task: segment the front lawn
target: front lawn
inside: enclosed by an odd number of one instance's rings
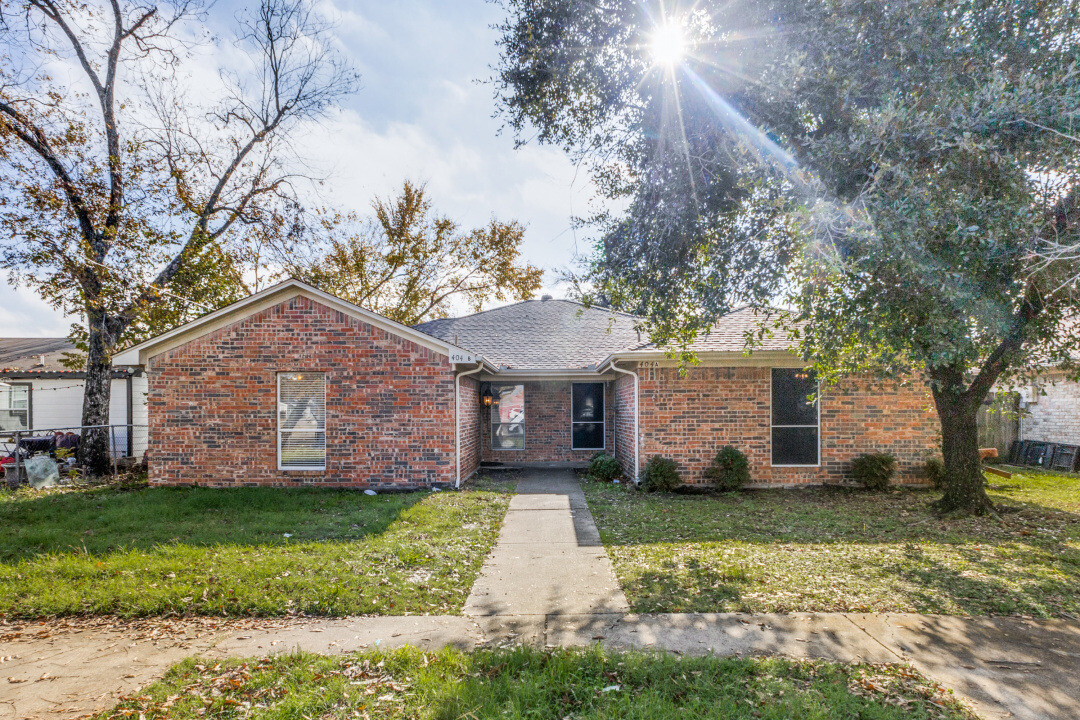
[[[672,655],[606,652],[599,649],[542,651],[521,647],[513,650],[427,653],[409,649],[384,654],[364,653],[330,657],[300,654],[253,660],[211,661],[189,660],[174,667],[163,680],[100,716],[97,720],[230,718],[399,718],[445,720],[500,718],[542,720],[573,718],[638,718],[651,720],[709,718],[748,720],[860,718],[866,720],[973,719],[952,697],[905,666],[842,665],[818,661],[794,661],[781,659],[679,658]]]
[[[497,534],[508,503],[508,495],[496,492],[444,492],[369,496],[351,491],[262,488],[147,488],[133,491],[100,488],[71,490],[0,492],[0,615],[31,617],[65,614],[164,615],[168,614],[257,615],[443,614],[459,611]]]
[[[897,611],[967,615],[1006,614],[1080,617],[1080,477],[1019,472],[1010,481],[990,476],[991,496],[1001,508],[1001,517],[940,520],[927,507],[938,495],[930,491],[896,490],[879,494],[840,488],[757,491],[712,496],[646,495],[624,486],[584,483],[589,504],[632,609],[637,612],[778,611]]]

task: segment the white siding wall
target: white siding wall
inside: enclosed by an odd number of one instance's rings
[[[1021,423],[1021,439],[1067,444],[1080,444],[1080,384],[1066,380],[1061,373],[1047,373],[1040,381],[1037,386],[1042,392],[1035,391],[1025,395],[1027,401]]]
[[[32,430],[44,430],[79,426],[81,422],[83,395],[83,381],[79,379],[34,379],[30,380],[17,380],[11,382],[32,382]],[[133,377],[133,423],[136,427],[133,433],[135,456],[141,456],[146,449],[146,426],[148,422],[148,406],[147,402],[148,382],[145,376]],[[127,381],[123,379],[112,380],[109,420],[110,424],[127,425]],[[126,432],[118,430],[120,446],[126,445]]]

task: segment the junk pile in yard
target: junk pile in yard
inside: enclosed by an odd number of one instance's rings
[[[1030,440],[1013,441],[1008,458],[1010,464],[1016,465],[1037,466],[1045,469],[1066,472],[1080,472],[1080,446]]]
[[[39,431],[6,433],[0,436],[0,464],[7,487],[14,489],[25,484],[37,489],[62,485],[83,478],[85,474],[77,461],[78,449],[82,441],[83,431],[93,429],[89,427],[79,427]],[[145,463],[145,456],[142,460],[122,455],[117,449],[119,443],[113,442],[116,429],[130,437],[131,428],[127,426],[103,426],[110,434],[112,460],[111,469],[114,476],[120,472],[132,470]]]

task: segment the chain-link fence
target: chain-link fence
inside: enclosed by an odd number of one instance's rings
[[[47,477],[55,482],[39,481],[48,484],[61,484],[72,477],[86,477],[78,462],[78,447],[87,436],[95,431],[107,433],[110,461],[109,471],[114,479],[123,473],[129,472],[143,464],[148,442],[148,429],[146,425],[126,424],[111,425],[41,428],[30,431],[14,431],[0,432],[0,463],[8,486],[13,488],[26,483],[38,485],[38,479]]]

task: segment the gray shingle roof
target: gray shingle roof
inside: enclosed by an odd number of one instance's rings
[[[463,317],[433,320],[417,325],[416,329],[483,356],[491,363],[501,368],[518,369],[580,369],[594,366],[614,352],[655,351],[657,346],[640,337],[635,327],[640,317],[559,299],[527,301]],[[718,319],[709,334],[699,337],[691,347],[694,352],[745,352],[747,333],[757,333],[763,325],[768,329],[753,350],[758,351],[794,350],[794,345],[785,331],[777,327],[777,316],[743,306]]]
[[[0,338],[0,371],[43,372],[59,372],[71,370],[60,363],[64,353],[74,351],[74,345],[66,338]],[[42,355],[45,361],[42,365]]]
[[[778,326],[781,311],[763,312],[750,307],[740,307],[719,318],[707,335],[700,335],[690,348],[694,353],[709,352],[744,352],[747,347],[747,334],[752,333],[757,341],[752,351],[774,351],[795,350],[795,343],[788,337],[788,332]],[[637,350],[655,349],[656,345],[644,343],[633,348]],[[757,335],[764,327],[765,332],[759,339]]]
[[[638,319],[634,316],[560,299],[526,301],[462,317],[433,320],[417,325],[416,329],[473,352],[483,355],[487,361],[501,368],[522,369],[577,369],[593,366],[612,353],[639,345],[641,340],[634,327]]]

